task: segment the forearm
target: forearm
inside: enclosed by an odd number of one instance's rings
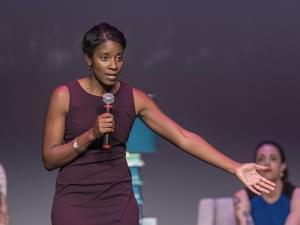
[[[180,147],[185,151],[211,164],[227,171],[234,174],[236,170],[240,165],[241,164],[237,162],[228,157],[216,149],[199,136],[193,133],[185,131],[185,136],[186,136],[185,140]]]
[[[43,162],[45,167],[49,170],[51,170],[59,168],[65,165],[73,160],[86,150],[88,146],[95,138],[93,134],[92,129],[90,129],[81,135],[75,138],[77,142],[80,147],[80,149],[74,149],[73,144],[74,144],[74,140],[68,143],[63,144],[54,146],[48,148],[43,150]]]
[[[240,209],[235,207],[235,212],[237,220],[237,224],[240,225],[254,225],[254,224],[251,214],[247,211],[241,208]]]
[[[237,220],[237,224],[240,225],[255,225],[250,217],[248,218],[242,218]]]
[[[233,197],[234,211],[236,219],[238,225],[254,225],[251,214],[250,215],[249,209],[250,208],[246,207],[245,200],[245,198],[241,199],[241,192],[240,190],[239,194],[238,194]]]

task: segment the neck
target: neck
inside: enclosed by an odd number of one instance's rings
[[[104,84],[98,79],[95,76],[91,75],[90,74],[88,81],[89,88],[91,92],[95,93],[97,95],[101,96],[105,93],[109,92],[115,94],[118,90],[120,86],[120,82],[119,81],[115,83],[116,84],[112,86],[108,86]]]
[[[279,198],[282,192],[283,188],[283,181],[280,179],[276,181],[272,181],[276,184],[275,190],[270,192],[269,194],[262,194],[262,196],[268,203],[272,203],[276,202]]]

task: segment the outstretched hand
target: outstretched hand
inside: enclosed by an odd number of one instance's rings
[[[246,186],[248,188],[253,192],[259,195],[263,192],[264,193],[268,193],[273,190],[274,190],[275,184],[257,173],[257,170],[265,170],[268,168],[254,163],[244,163],[246,164],[241,164],[241,166],[237,168],[236,173],[236,175]]]

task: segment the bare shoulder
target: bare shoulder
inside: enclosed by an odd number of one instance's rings
[[[300,202],[300,187],[296,187],[293,192],[292,199],[296,199],[295,200]]]
[[[52,95],[52,96],[58,98],[62,98],[69,97],[69,91],[67,86],[66,85],[62,85],[57,87],[53,90]]]
[[[239,190],[236,192],[235,192],[234,196],[241,197],[247,197],[248,199],[247,193],[245,189],[241,189]]]
[[[146,98],[148,97],[146,93],[143,91],[139,89],[134,87],[133,89],[133,93],[135,100],[136,100],[140,101],[141,99]]]
[[[155,104],[151,98],[143,91],[137,88],[133,88],[134,104],[135,102],[136,113],[139,114],[143,112],[143,111],[152,106],[155,106]]]
[[[51,96],[49,104],[49,108],[55,108],[59,110],[66,111],[64,112],[68,111],[68,110],[70,95],[68,87],[66,85],[62,85],[57,87],[53,90],[53,91]]]

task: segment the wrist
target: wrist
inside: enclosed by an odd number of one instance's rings
[[[234,162],[232,168],[229,170],[232,174],[237,175],[237,172],[239,168],[240,168],[242,164],[237,162]]]
[[[93,128],[89,129],[91,130],[88,130],[88,138],[89,142],[91,142],[95,140],[97,136],[95,133]]]

